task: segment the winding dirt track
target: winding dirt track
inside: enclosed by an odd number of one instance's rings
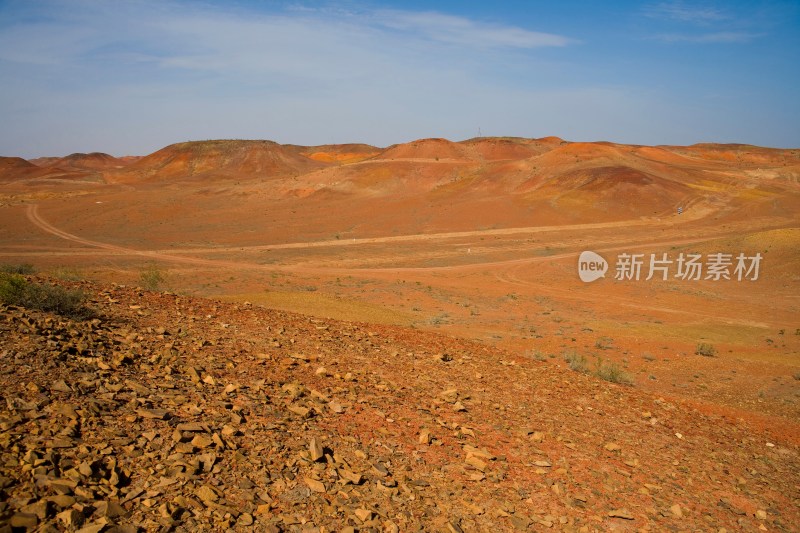
[[[314,267],[291,265],[264,265],[243,261],[218,260],[168,253],[162,250],[141,250],[84,238],[62,230],[45,220],[40,213],[38,205],[32,203],[27,210],[27,218],[38,228],[45,232],[66,240],[115,255],[137,256],[159,261],[212,268],[255,271],[286,271],[309,274],[376,276],[394,275],[405,273],[491,271],[498,282],[516,286],[534,287],[538,293],[573,300],[583,300],[586,295],[520,275],[519,270],[534,263],[575,260],[580,250],[551,255],[457,265],[439,266],[375,268],[331,267]],[[470,237],[540,233],[567,230],[586,230],[638,226],[657,226],[665,223],[653,220],[636,220],[636,221],[558,226],[515,228],[368,238],[333,241],[319,241],[244,247],[193,249],[180,251],[188,254],[284,249],[297,249],[383,243],[431,241]],[[632,240],[627,243],[593,247],[594,251],[606,254],[623,251],[628,252],[640,249],[701,243],[713,239],[735,235],[736,231],[714,231],[689,238],[645,242]],[[702,319],[714,319],[729,323],[765,327],[769,324],[681,308],[672,308],[643,304],[641,300],[605,295],[619,305],[643,311],[667,312]],[[86,251],[68,251],[60,255],[84,255]]]
[[[387,244],[403,242],[419,242],[474,237],[497,236],[565,231],[578,231],[617,228],[663,226],[665,222],[651,219],[600,223],[552,226],[541,226],[467,231],[337,240],[316,241],[242,247],[222,247],[198,248],[181,250],[180,255],[162,250],[141,250],[88,239],[66,232],[46,221],[41,215],[37,204],[30,204],[26,213],[30,222],[43,231],[63,239],[89,247],[104,250],[114,255],[131,255],[169,262],[202,266],[256,270],[287,270],[310,273],[353,274],[361,272],[444,272],[509,267],[541,262],[574,259],[579,252],[573,251],[551,255],[541,255],[514,259],[445,266],[362,268],[290,266],[286,265],[261,265],[248,262],[208,259],[191,257],[183,254],[242,252],[270,250],[352,246],[368,244]],[[712,239],[737,235],[737,231],[727,230],[707,233],[689,238],[650,241],[646,242],[630,241],[626,243],[591,247],[598,253],[628,251],[649,247],[675,246],[705,242]],[[80,254],[85,252],[65,252],[61,255]],[[513,279],[498,278],[502,281],[513,282]],[[669,222],[670,227],[676,223]]]
[[[212,253],[246,251],[255,251],[347,246],[366,244],[378,244],[443,240],[471,237],[498,236],[554,232],[569,230],[591,230],[615,228],[628,228],[634,226],[646,226],[659,224],[660,222],[649,220],[629,221],[568,225],[524,227],[437,233],[349,239],[302,242],[266,245],[211,248],[193,248],[181,249],[181,253]]]
[[[80,237],[59,229],[42,218],[38,210],[38,205],[33,204],[28,207],[26,214],[28,219],[39,229],[63,239],[90,247],[105,250],[115,255],[133,255],[171,262],[184,263],[215,267],[228,267],[233,266],[241,268],[248,265],[238,263],[177,256],[154,251],[139,250],[87,239]]]

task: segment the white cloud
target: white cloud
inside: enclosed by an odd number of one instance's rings
[[[144,153],[174,141],[227,136],[265,138],[301,144],[360,141],[386,145],[416,136],[413,132],[436,135],[463,130],[469,137],[477,127],[473,109],[503,95],[510,82],[503,77],[519,77],[519,72],[504,73],[507,50],[524,55],[514,56],[515,70],[535,60],[530,51],[543,47],[564,47],[572,42],[565,37],[442,14],[404,11],[377,11],[354,14],[340,11],[296,10],[279,12],[229,7],[224,4],[135,0],[110,3],[55,0],[33,4],[20,2],[0,9],[0,77],[16,81],[0,85],[0,116],[14,116],[17,129],[0,131],[0,151],[26,156],[21,147],[50,143],[65,147],[58,152],[104,150],[113,153]],[[100,133],[103,146],[77,145]],[[139,146],[130,144],[138,131]],[[109,146],[124,141],[125,147]]]
[[[682,1],[672,1],[649,5],[642,11],[646,17],[656,20],[660,27],[652,30],[651,39],[667,43],[712,44],[741,44],[751,42],[764,36],[763,32],[748,30],[753,27],[752,21],[746,19],[740,14],[718,8],[706,3],[696,3],[688,4]]]
[[[697,24],[702,24],[713,23],[723,21],[729,18],[727,14],[721,10],[713,7],[695,4],[687,4],[681,1],[675,1],[671,2],[663,2],[647,6],[644,11],[646,15],[652,18],[664,19]]]
[[[682,43],[717,44],[749,43],[763,35],[761,34],[747,32],[725,31],[695,34],[660,34],[654,37],[658,40],[670,43]]]
[[[532,31],[512,26],[483,23],[466,18],[433,12],[418,12],[385,10],[377,13],[375,20],[383,26],[423,36],[431,40],[473,48],[518,48],[561,47],[577,42],[562,35]]]
[[[480,126],[485,134],[535,136],[552,134],[582,141],[599,138],[637,142],[663,142],[666,127],[650,120],[662,95],[641,95],[634,80],[605,76],[601,58],[565,35],[433,12],[298,9],[279,11],[248,7],[258,3],[186,2],[179,0],[120,0],[108,3],[91,0],[0,1],[0,113],[13,127],[0,128],[0,155],[40,156],[99,150],[117,155],[146,153],[176,141],[213,138],[259,138],[299,144],[362,142],[384,145],[430,136],[444,136],[455,140],[475,136]],[[745,42],[758,36],[706,26],[701,34],[667,25],[659,35],[669,42]],[[684,116],[688,133],[696,126],[695,114]],[[663,124],[670,121],[670,107],[664,103]],[[601,60],[588,66],[583,53]]]

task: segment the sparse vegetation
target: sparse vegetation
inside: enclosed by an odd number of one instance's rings
[[[31,282],[20,274],[2,272],[0,276],[0,300],[5,304],[56,313],[69,318],[78,319],[85,319],[93,316],[93,312],[85,304],[85,297],[81,291],[68,289],[55,285]]]
[[[537,361],[542,362],[547,361],[548,357],[543,354],[540,350],[533,349],[526,352],[526,356],[527,356]]]
[[[624,369],[614,362],[607,362],[598,356],[594,372],[591,371],[587,360],[585,356],[579,354],[574,350],[568,350],[564,352],[564,359],[567,363],[570,369],[580,373],[589,374],[609,382],[629,385],[634,383],[633,379]]]
[[[83,167],[73,160],[0,158],[0,211],[6,215],[0,268],[17,275],[6,288],[15,298],[27,283],[81,290],[98,320],[75,320],[18,305],[0,304],[0,522],[0,533],[23,530],[162,529],[344,529],[488,531],[554,529],[713,530],[762,527],[780,530],[800,523],[800,460],[792,443],[800,432],[800,317],[792,290],[800,234],[785,221],[800,195],[795,182],[800,156],[787,171],[776,170],[776,149],[766,149],[735,168],[726,166],[736,145],[679,147],[571,144],[545,137],[506,147],[496,141],[430,141],[442,149],[441,168],[428,169],[433,147],[415,152],[358,145],[302,147],[263,143],[269,152],[208,150],[208,159],[162,153]],[[605,280],[580,281],[580,250],[599,250],[608,262]],[[690,196],[696,208],[673,225],[674,204]],[[777,247],[772,262],[754,255],[764,241]],[[708,343],[716,357],[695,356],[690,344]],[[613,277],[645,269],[638,282]],[[33,262],[36,275],[9,264]],[[581,153],[581,168],[569,167],[573,153]],[[460,171],[462,182],[441,187]],[[532,162],[545,165],[532,179]]]
[[[633,384],[633,380],[631,376],[615,362],[606,362],[598,357],[596,369],[594,375],[606,381],[621,384]]]
[[[696,347],[695,354],[704,356],[709,357],[713,357],[717,354],[716,349],[712,344],[706,343],[698,343]]]
[[[448,313],[441,313],[437,315],[430,318],[429,323],[434,326],[438,326],[442,324],[446,324],[450,323],[450,318]]]
[[[165,279],[163,274],[159,268],[154,264],[149,264],[140,274],[140,282],[143,288],[154,291],[159,290]]]
[[[0,265],[0,273],[9,274],[13,274],[30,275],[35,273],[35,268],[30,264],[20,264],[16,265],[8,264],[4,264]]]
[[[613,348],[613,339],[609,337],[604,336],[599,338],[595,343],[595,347],[599,349],[606,350]]]
[[[573,350],[569,350],[564,353],[564,359],[567,363],[570,369],[582,373],[589,373],[589,368],[587,360],[584,356],[579,354]]]
[[[78,281],[84,278],[79,270],[75,268],[69,267],[59,267],[49,272],[50,276],[61,280],[68,281]]]

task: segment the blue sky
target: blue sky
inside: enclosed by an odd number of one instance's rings
[[[538,137],[554,135],[573,141],[609,141],[640,144],[690,144],[698,142],[738,142],[777,147],[800,147],[800,3],[793,1],[735,2],[609,2],[571,1],[555,2],[387,1],[305,2],[301,1],[61,0],[26,1],[0,0],[0,155],[30,157],[97,151],[118,155],[144,155],[173,142],[225,138],[265,139],[304,145],[355,142],[384,146],[430,136],[461,140],[479,135]]]

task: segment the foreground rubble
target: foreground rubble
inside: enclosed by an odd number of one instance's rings
[[[97,317],[83,322],[18,307],[0,306],[0,531],[466,531],[747,530],[792,531],[800,521],[800,462],[796,443],[778,441],[742,423],[701,413],[678,403],[572,372],[557,365],[491,349],[481,345],[407,329],[321,320],[277,311],[116,286],[104,288],[82,283]]]

